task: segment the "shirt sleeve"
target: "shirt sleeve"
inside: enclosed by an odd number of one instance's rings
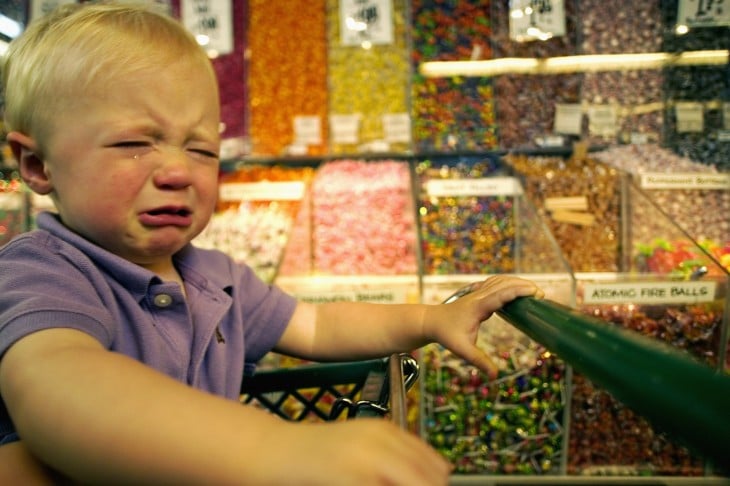
[[[237,296],[243,304],[243,313],[245,324],[244,336],[245,340],[245,374],[251,374],[254,370],[254,365],[275,347],[285,330],[293,314],[297,304],[296,299],[275,285],[269,285],[260,280],[249,267],[243,276],[243,284],[236,290],[243,295]]]
[[[83,267],[73,263],[67,254],[43,233],[26,233],[0,249],[0,346],[0,357],[4,354],[10,346],[26,335],[48,328],[74,328],[93,336],[107,348],[111,345],[113,333],[110,317],[98,292],[105,285],[95,286],[94,278],[83,272]]]

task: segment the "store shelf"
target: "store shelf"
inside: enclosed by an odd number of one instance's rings
[[[419,67],[420,73],[427,77],[482,76],[496,76],[508,74],[549,75],[572,73],[658,69],[681,66],[724,65],[728,63],[728,50],[691,51],[679,53],[667,53],[663,52],[647,53],[578,55],[547,58],[506,58],[471,61],[438,61],[422,63]]]

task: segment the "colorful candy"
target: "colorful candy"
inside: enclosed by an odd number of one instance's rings
[[[523,176],[527,196],[537,207],[573,270],[579,272],[592,272],[617,271],[619,262],[620,216],[620,179],[616,170],[590,159],[575,160],[558,157],[548,157],[516,155],[509,155],[503,159]],[[550,211],[550,199],[560,200],[567,197],[578,197],[585,201],[585,210],[581,210],[582,219],[561,218],[561,213]]]
[[[452,180],[487,177],[497,170],[496,163],[488,158],[469,163],[459,163],[457,158],[440,164],[429,160],[421,161],[416,168],[420,186],[418,198],[422,256],[424,273],[428,275],[437,274],[470,274],[507,273],[515,271],[515,238],[514,195],[444,195],[434,196],[428,193],[427,186],[430,180]]]
[[[433,151],[448,152],[463,150],[482,150],[496,148],[496,127],[494,99],[491,80],[486,78],[427,78],[414,73],[412,80],[412,118],[415,150],[423,152]],[[491,49],[490,2],[486,0],[470,2],[428,2],[419,0],[411,2],[412,25],[411,32],[413,47],[412,53],[413,69],[416,73],[421,62],[454,60],[487,59],[492,58]]]
[[[595,386],[579,373],[574,373],[572,387],[571,420],[571,430],[568,448],[568,473],[573,474],[599,474],[605,471],[627,475],[671,475],[694,476],[703,474],[703,462],[669,437],[652,428],[648,421],[619,402],[608,393]],[[677,306],[668,305],[656,306],[615,305],[595,306],[583,306],[582,312],[649,337],[663,341],[677,348],[682,349],[713,366],[717,365],[722,319],[722,309],[715,304]]]
[[[500,369],[498,379],[491,381],[477,369],[435,344],[424,349],[422,357],[424,371],[422,428],[424,437],[452,463],[459,474],[558,474],[562,459],[564,388],[564,366],[557,358],[508,324],[498,319],[492,319],[483,324],[478,345],[495,359]]]

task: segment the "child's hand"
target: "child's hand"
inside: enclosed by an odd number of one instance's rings
[[[431,306],[424,321],[424,328],[434,340],[477,367],[494,379],[499,369],[486,354],[475,345],[481,323],[507,303],[518,297],[531,296],[542,298],[544,293],[536,284],[528,280],[501,274],[471,285],[471,292],[449,304]]]
[[[452,467],[442,456],[415,435],[399,428],[385,419],[361,419],[338,422],[331,422],[323,424],[282,424],[282,432],[268,437],[280,452],[279,456],[271,459],[278,463],[278,472],[271,475],[268,479],[279,478],[272,484],[344,485],[446,485]]]

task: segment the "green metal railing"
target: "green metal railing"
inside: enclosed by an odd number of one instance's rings
[[[511,302],[498,312],[501,317],[558,356],[626,405],[642,415],[659,429],[675,438],[693,451],[720,466],[726,466],[730,460],[730,375],[721,373],[695,360],[688,354],[663,343],[581,313],[576,310],[546,299],[541,300],[526,296]]]

